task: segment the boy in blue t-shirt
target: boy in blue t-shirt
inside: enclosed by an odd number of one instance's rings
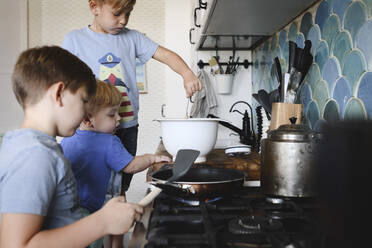
[[[124,147],[118,137],[114,135],[115,130],[119,125],[120,116],[118,112],[121,101],[121,95],[118,89],[114,86],[98,80],[96,93],[88,102],[86,107],[87,113],[79,128],[73,136],[65,138],[61,141],[62,148],[65,156],[69,160],[78,185],[78,194],[80,198],[82,207],[86,209],[91,214],[101,208],[104,203],[111,173],[111,169],[117,172],[123,171],[132,174],[145,170],[154,163],[164,161],[171,162],[170,157],[148,154],[133,157]],[[90,247],[102,247],[102,240],[99,240]],[[121,242],[120,237],[115,237],[116,242]]]
[[[85,114],[85,105],[91,96],[95,94],[96,82],[94,75],[89,67],[75,56],[62,48],[54,46],[48,47],[33,48],[23,52],[17,60],[12,77],[12,84],[14,93],[24,112],[24,119],[20,129],[8,132],[4,135],[0,153],[0,247],[86,247],[92,242],[107,234],[122,234],[128,231],[136,220],[138,221],[144,209],[136,204],[126,203],[124,197],[117,197],[112,199],[101,209],[88,217],[83,218],[78,202],[76,181],[71,170],[70,164],[63,154],[61,147],[56,140],[56,136],[68,137],[74,134]]]
[[[123,171],[132,174],[145,170],[153,164],[162,161],[171,162],[170,158],[166,156],[147,154],[133,157],[125,148],[117,137],[113,135],[119,124],[120,117],[118,111],[121,100],[121,94],[116,87],[98,80],[96,94],[87,102],[87,114],[84,118],[79,128],[73,136],[62,139],[61,144],[64,154],[71,164],[78,186],[78,193],[81,200],[81,206],[86,208],[91,214],[101,208],[104,203],[109,181],[111,169],[117,172]]]
[[[201,84],[199,80],[179,55],[157,44],[146,36],[138,31],[129,29],[125,27],[135,4],[136,0],[89,0],[89,4],[90,10],[94,17],[91,25],[79,30],[73,30],[65,36],[62,46],[83,60],[93,71],[96,76],[101,80],[107,82],[116,86],[122,94],[122,103],[119,109],[120,121],[120,125],[116,133],[129,153],[135,156],[137,148],[139,97],[136,78],[136,58],[143,64],[152,58],[167,65],[175,72],[182,76],[187,97],[191,96],[197,91],[201,90]],[[121,184],[121,177],[113,177],[117,185],[122,184],[121,193],[124,193],[128,189],[131,178],[131,174],[124,175],[123,181]],[[121,192],[115,192],[116,195]]]

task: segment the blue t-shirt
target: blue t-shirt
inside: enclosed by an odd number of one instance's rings
[[[78,201],[76,181],[70,167],[70,164],[63,154],[61,147],[57,142],[55,138],[39,131],[28,129],[19,129],[5,133],[0,150],[0,223],[2,213],[19,213],[34,214],[44,216],[43,229],[51,229],[65,226],[74,222],[83,217]]]
[[[62,139],[61,143],[65,156],[71,163],[73,172],[76,178],[78,186],[78,192],[81,202],[81,206],[89,210],[91,213],[101,208],[105,200],[109,181],[111,174],[111,169],[117,172],[121,171],[132,161],[133,157],[125,148],[118,137],[114,135],[91,131],[81,130],[77,130],[73,136]]]
[[[121,117],[120,124],[121,128],[126,128],[134,126],[138,124],[139,97],[136,76],[136,58],[140,64],[146,63],[155,53],[159,45],[154,42],[143,34],[135,30],[125,29],[116,35],[100,33],[96,33],[88,27],[78,30],[73,30],[65,36],[62,47],[68,50],[77,56],[87,64],[93,71],[97,78],[112,84],[116,86],[122,92],[122,103],[119,112]]]

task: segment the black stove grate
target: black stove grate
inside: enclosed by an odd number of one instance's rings
[[[188,205],[164,194],[160,195],[154,202],[154,209],[151,215],[147,235],[148,244],[144,247],[151,248],[165,247],[180,248],[186,247],[190,248],[253,247],[280,247],[297,248],[320,247],[321,235],[318,230],[318,205],[316,199],[280,199],[282,203],[274,203],[259,192],[259,188],[245,188],[226,198],[210,203],[201,202],[198,206]],[[240,225],[241,229],[235,230]]]

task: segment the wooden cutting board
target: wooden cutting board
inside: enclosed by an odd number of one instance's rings
[[[270,130],[272,130],[276,129],[280,126],[286,124],[291,124],[289,119],[292,117],[297,117],[296,124],[301,124],[302,120],[302,104],[298,104],[282,103],[283,102],[278,103],[276,102],[272,104],[272,109],[270,125]]]
[[[243,155],[232,157],[227,156],[224,149],[213,149],[207,156],[207,161],[202,163],[196,163],[192,166],[195,167],[202,164],[206,164],[213,167],[226,168],[236,169],[242,171],[246,173],[246,177],[245,179],[249,181],[253,181],[260,180],[260,156],[257,152],[253,152],[248,155]],[[161,141],[157,149],[156,154],[160,155],[164,155],[168,156],[172,158],[172,157],[166,150],[162,142]],[[162,167],[166,163],[157,163],[152,167],[150,167],[147,173],[147,181],[150,181],[149,174],[157,170]]]

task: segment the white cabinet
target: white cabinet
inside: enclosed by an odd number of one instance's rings
[[[195,44],[196,44],[199,39],[200,41],[200,35],[202,34],[202,30],[207,14],[206,14],[210,9],[211,4],[212,0],[194,0],[192,8],[192,22],[190,31],[189,35],[190,39],[190,43]]]

